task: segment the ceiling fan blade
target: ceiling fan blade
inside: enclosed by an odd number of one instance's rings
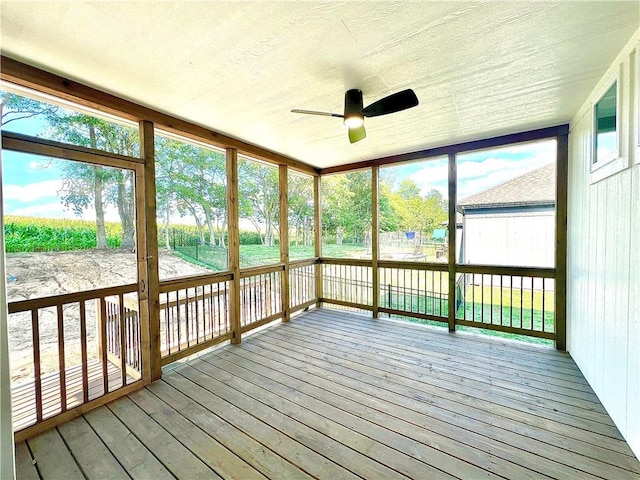
[[[363,109],[363,115],[366,117],[373,117],[398,112],[418,105],[419,103],[417,96],[412,89],[408,89],[383,98],[375,102]]]
[[[364,125],[361,125],[363,126],[353,128],[349,128],[349,139],[352,144],[357,142],[366,138],[366,131],[364,127]]]
[[[292,113],[307,114],[311,115],[328,116],[332,117],[343,118],[343,115],[337,114],[336,113],[324,112],[307,110],[297,109],[292,109],[291,111]]]

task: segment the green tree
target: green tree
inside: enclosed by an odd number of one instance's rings
[[[240,158],[238,162],[239,194],[239,204],[240,216],[249,220],[260,234],[263,245],[272,247],[275,243],[275,234],[277,234],[279,223],[279,190],[278,169]]]
[[[312,245],[313,241],[314,217],[313,178],[301,175],[291,174],[288,180],[288,202],[289,210],[288,214],[289,224],[289,228],[293,228],[295,232],[295,242],[296,246],[304,245],[305,246]]]
[[[106,240],[104,210],[105,205],[112,204],[117,208],[123,233],[121,248],[130,250],[135,248],[135,180],[133,171],[65,161],[62,165],[63,177],[63,186],[60,192],[63,203],[78,215],[93,203],[96,217],[97,235],[97,248],[107,248]],[[82,146],[128,156],[139,156],[138,133],[135,129],[79,113],[54,112],[46,116],[54,138],[63,141]]]

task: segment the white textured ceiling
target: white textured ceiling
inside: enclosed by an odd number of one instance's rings
[[[2,1],[0,16],[2,54],[319,167],[325,167],[568,122],[614,58],[639,25],[640,2],[495,2],[390,2],[234,2],[158,1],[154,2]],[[345,89],[363,89],[365,105],[401,89],[414,88],[421,105],[406,111],[366,120],[368,138],[351,146],[341,119],[290,114],[292,108],[342,112]]]

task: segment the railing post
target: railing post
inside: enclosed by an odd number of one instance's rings
[[[373,293],[372,297],[373,305],[373,318],[378,318],[379,314],[380,298],[380,292],[378,264],[379,256],[379,166],[372,166],[372,232],[371,236],[372,246],[372,273]]]
[[[290,320],[290,290],[289,267],[289,238],[288,215],[288,167],[285,165],[279,165],[279,204],[280,210],[279,214],[280,244],[280,260],[284,265],[284,269],[281,275],[281,290],[282,308],[283,316],[282,321],[286,322]]]
[[[449,153],[448,158],[448,181],[449,203],[448,216],[449,214],[448,231],[448,325],[450,333],[455,331],[456,303],[456,280],[455,278],[456,272],[456,190],[457,174],[455,153]]]
[[[322,200],[321,177],[317,174],[314,178],[314,203],[315,243],[315,257],[319,260],[322,256]],[[316,291],[315,293],[317,301],[316,306],[321,308],[322,304],[321,300],[323,296],[323,267],[319,262],[315,266]]]
[[[228,229],[228,259],[229,269],[233,275],[230,292],[230,317],[231,329],[233,336],[231,340],[232,345],[241,343],[241,325],[240,286],[240,260],[239,237],[239,217],[238,194],[238,163],[237,150],[234,148],[226,148],[226,155],[227,177],[227,207]]]
[[[148,121],[141,121],[139,127],[141,156],[145,162],[143,168],[136,167],[136,213],[137,257],[139,286],[138,295],[140,310],[143,367],[141,373],[145,384],[161,378],[162,373],[160,342],[159,280],[158,261],[158,247],[156,211],[155,157],[154,134],[154,124]]]
[[[555,261],[556,272],[555,283],[555,343],[558,350],[566,350],[566,304],[567,252],[567,199],[568,177],[568,132],[557,136],[556,171],[556,238]]]

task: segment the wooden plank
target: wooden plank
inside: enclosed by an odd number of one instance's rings
[[[145,480],[150,479],[167,480],[175,478],[167,469],[127,427],[107,408],[103,407],[84,415],[86,420],[112,454],[127,472],[129,476],[135,480]]]
[[[59,391],[60,407],[62,412],[66,411],[67,407],[67,395],[65,355],[64,321],[64,315],[62,305],[57,305],[57,326],[58,348],[58,361],[59,383]]]
[[[558,365],[554,362],[548,363],[538,360],[539,356],[523,355],[528,362],[523,365],[503,357],[499,352],[499,345],[486,347],[479,346],[475,349],[457,349],[448,348],[435,336],[404,343],[398,341],[400,337],[393,331],[389,333],[362,330],[349,323],[324,328],[322,333],[330,337],[344,336],[343,329],[348,329],[346,334],[355,339],[365,336],[369,341],[375,342],[376,348],[394,353],[400,356],[405,356],[415,362],[423,362],[429,366],[439,362],[443,367],[474,372],[488,378],[497,375],[516,383],[521,383],[531,388],[546,391],[560,391],[568,395],[587,399],[596,404],[601,403],[587,384],[574,382],[575,376],[568,376],[563,373],[554,373],[542,374],[537,372],[545,369],[547,365]],[[497,349],[498,353],[494,357],[490,356]],[[482,370],[478,369],[477,364],[482,364]],[[310,323],[309,328],[315,328]],[[531,362],[526,359],[530,356]]]
[[[130,477],[87,422],[84,418],[78,417],[59,426],[58,430],[72,454],[75,460],[86,477],[91,478],[129,479]]]
[[[546,278],[555,278],[556,272],[556,268],[528,267],[506,266],[476,264],[472,265],[464,264],[466,265],[456,264],[456,271],[459,273],[469,273],[493,275],[524,276]]]
[[[363,381],[378,389],[387,390],[408,397],[411,402],[418,398],[429,398],[432,405],[447,409],[456,415],[466,415],[486,423],[488,415],[492,424],[498,422],[518,432],[526,431],[528,436],[543,438],[554,437],[552,443],[571,449],[579,447],[601,461],[612,462],[609,458],[616,457],[613,464],[633,463],[640,473],[640,466],[626,444],[561,423],[548,421],[540,417],[515,411],[511,408],[500,408],[492,402],[479,399],[473,399],[455,394],[455,390],[443,390],[428,388],[424,385],[417,384],[409,385],[404,382],[391,382],[379,374],[367,372],[352,362],[335,360],[328,369],[338,375]],[[288,363],[279,356],[295,357],[290,345],[286,347],[276,346],[274,340],[269,340],[268,344],[259,343],[261,348],[271,350],[278,361]],[[310,365],[318,366],[326,371],[327,366],[306,353],[299,359]],[[255,337],[245,348],[251,350],[259,338]],[[446,408],[448,401],[454,401],[453,408]],[[304,371],[310,370],[305,366]]]
[[[227,200],[228,262],[229,270],[233,275],[233,279],[231,283],[229,307],[230,311],[230,321],[232,336],[231,340],[232,344],[239,344],[241,341],[241,310],[240,297],[241,293],[240,276],[239,216],[238,181],[238,153],[236,149],[228,148],[226,152],[227,180]]]
[[[362,259],[336,258],[324,257],[319,258],[319,263],[323,264],[336,265],[356,266],[367,267],[372,267],[372,260]]]
[[[23,312],[50,307],[55,307],[60,304],[63,305],[83,301],[97,299],[101,297],[105,297],[134,292],[137,290],[137,284],[130,284],[120,286],[103,288],[65,294],[42,297],[12,302],[8,303],[8,314]]]
[[[228,136],[218,132],[132,102],[21,62],[5,56],[0,56],[0,78],[5,81],[36,90],[89,108],[137,122],[145,120],[161,126],[166,131],[217,147],[231,148],[273,164],[285,164],[296,170],[314,175],[318,175],[318,169],[298,160]]]
[[[295,337],[295,332],[288,332],[287,341],[298,345],[298,350],[303,348],[310,362],[313,355],[325,356],[329,353],[334,359],[333,364],[343,366],[374,377],[388,376],[393,375],[394,383],[398,383],[403,387],[449,399],[467,405],[486,405],[488,411],[493,411],[498,407],[504,410],[501,415],[523,421],[544,425],[558,432],[558,425],[562,425],[561,431],[572,431],[568,434],[574,438],[582,439],[586,437],[592,438],[594,444],[605,445],[616,451],[627,451],[628,447],[624,444],[618,431],[613,426],[558,411],[564,409],[561,405],[537,406],[542,401],[528,402],[521,395],[513,394],[489,386],[484,388],[475,388],[466,381],[452,381],[445,375],[430,371],[428,376],[412,368],[399,371],[398,367],[378,359],[375,354],[365,355],[360,352],[356,355],[352,354],[353,348],[338,348],[334,345],[325,347],[316,345],[318,340],[303,340]],[[271,332],[265,332],[263,336],[271,336]],[[276,348],[270,344],[266,348]],[[367,362],[359,359],[364,356]]]
[[[109,402],[123,395],[125,395],[142,387],[142,382],[140,381],[125,386],[119,389],[110,392],[95,399],[71,409],[54,417],[46,419],[38,423],[15,432],[14,438],[16,442],[24,440],[61,424]]]
[[[320,300],[323,296],[323,283],[322,266],[320,263],[320,259],[322,256],[322,195],[321,176],[314,176],[314,255],[319,260],[315,268],[315,286],[316,290],[315,294],[317,301],[316,305],[320,308],[321,304]]]
[[[324,479],[333,479],[337,478],[354,479],[359,478],[348,470],[338,465],[302,443],[284,433],[280,428],[274,427],[272,423],[280,424],[273,418],[257,417],[255,410],[250,413],[227,401],[207,389],[210,384],[209,377],[190,367],[185,367],[179,371],[180,375],[173,375],[164,377],[167,382],[199,403],[203,405],[265,445],[281,456],[287,459],[313,477]]]
[[[160,345],[159,266],[156,215],[155,144],[155,132],[154,125],[149,121],[141,121],[139,125],[140,147],[141,155],[144,160],[144,169],[136,169],[136,205],[138,282],[138,300],[140,304],[140,333],[142,357],[142,373],[143,381],[147,384],[161,377],[162,373]]]
[[[457,225],[456,221],[457,191],[457,172],[456,157],[455,153],[449,153],[448,156],[448,327],[450,332],[454,332],[456,323],[456,245]]]
[[[334,299],[324,297],[326,298],[320,298],[321,302],[326,303],[338,305],[347,307],[359,309],[372,311],[373,307],[369,305],[362,304]]]
[[[503,374],[499,371],[478,370],[447,359],[443,360],[430,352],[422,352],[418,349],[412,348],[396,348],[392,339],[387,343],[384,339],[374,339],[370,334],[366,334],[367,341],[357,340],[349,340],[363,338],[357,332],[341,331],[334,336],[303,328],[301,332],[295,332],[291,335],[301,335],[295,339],[304,340],[305,336],[314,339],[324,345],[328,343],[328,347],[343,347],[346,351],[366,355],[373,350],[382,362],[386,360],[389,364],[402,368],[421,370],[427,370],[436,376],[441,375],[446,379],[446,374],[450,373],[460,378],[462,383],[479,388],[495,388],[498,395],[502,389],[528,395],[531,399],[526,402],[541,405],[548,401],[580,408],[587,411],[577,410],[571,413],[577,416],[581,416],[612,425],[606,412],[593,396],[587,400],[575,395],[567,395],[566,392],[574,392],[570,389],[557,388],[558,392],[554,392],[552,387],[543,385],[539,388],[530,385],[529,381],[521,381],[507,374]],[[563,405],[558,405],[558,410],[562,410]]]
[[[556,237],[555,260],[556,271],[555,290],[555,336],[556,348],[560,350],[566,350],[566,311],[567,269],[567,212],[568,190],[568,132],[557,137],[556,170]]]
[[[86,324],[86,305],[84,301],[79,302],[80,326],[81,357],[82,381],[82,394],[83,402],[85,403],[89,401],[89,386],[88,363],[87,341]]]
[[[359,162],[320,169],[320,175],[326,175],[334,173],[339,173],[373,167],[407,162],[416,160],[420,160],[468,151],[488,149],[511,144],[526,142],[557,137],[555,136],[567,134],[569,130],[569,124],[564,124],[556,126],[483,139],[470,141],[452,145],[432,148],[411,152],[372,159]]]
[[[162,357],[162,366],[165,366],[183,358],[190,356],[201,351],[212,347],[222,342],[229,341],[232,337],[232,332],[227,333],[198,344],[189,347],[167,355]]]
[[[107,408],[155,455],[172,474],[178,478],[206,478],[217,479],[221,478],[210,468],[170,434],[159,425],[128,398],[124,397],[110,403]]]
[[[240,278],[248,278],[252,277],[271,273],[276,272],[283,272],[285,267],[284,263],[278,263],[276,264],[247,268],[243,268],[240,274]]]
[[[263,326],[275,321],[280,320],[283,318],[282,312],[279,312],[263,319],[244,325],[241,329],[242,333],[245,333]]]
[[[31,312],[32,334],[32,340],[34,372],[35,401],[36,421],[42,421],[43,417],[42,394],[42,387],[40,355],[39,315],[37,309],[33,309]]]
[[[40,477],[34,463],[33,459],[25,441],[18,443],[15,447],[15,478],[22,480],[40,480]]]
[[[378,263],[379,268],[391,268],[406,269],[418,271],[440,271],[444,272],[448,271],[448,265],[444,263],[426,262],[395,261],[389,260],[379,260]]]
[[[174,291],[213,284],[225,282],[233,279],[233,274],[226,272],[218,272],[216,273],[201,274],[184,277],[180,277],[168,280],[164,280],[160,282],[160,293],[174,292]],[[167,305],[164,302],[163,305]]]
[[[289,252],[288,196],[288,169],[286,165],[279,165],[279,221],[280,243],[280,260],[284,267],[281,277],[281,297],[282,305],[281,310],[283,315],[282,321],[287,323],[290,319],[290,287],[289,283],[290,279]]]
[[[380,298],[380,292],[379,277],[378,262],[380,254],[379,249],[379,229],[380,225],[379,216],[379,167],[375,165],[372,169],[372,234],[371,238],[372,244],[372,298],[373,310],[372,312],[373,318],[378,318],[379,314]]]
[[[527,436],[494,425],[495,420],[484,415],[476,419],[467,415],[466,411],[446,410],[411,394],[399,395],[366,382],[331,373],[321,366],[312,366],[302,360],[293,360],[293,354],[276,366],[277,360],[264,355],[265,351],[254,345],[254,341],[246,343],[242,350],[228,350],[203,359],[233,373],[252,379],[257,373],[274,381],[268,383],[270,390],[284,392],[289,389],[286,397],[305,406],[316,404],[305,396],[309,395],[321,404],[328,403],[360,418],[368,418],[387,429],[402,431],[407,438],[416,438],[420,436],[420,427],[448,432],[452,440],[460,443],[452,448],[445,448],[447,452],[469,461],[469,452],[486,449],[501,458],[497,463],[506,462],[518,464],[543,474],[557,477],[586,478],[592,475],[621,478],[633,478],[633,473],[604,462],[594,460],[555,445],[535,440]],[[513,471],[508,478],[532,476],[525,471],[516,476]],[[340,413],[332,413],[329,418],[341,421]],[[243,370],[228,366],[229,361]],[[446,443],[438,442],[439,446],[446,447]],[[247,370],[253,373],[240,373]],[[371,402],[372,396],[377,401]],[[226,361],[223,367],[222,358]]]
[[[57,158],[65,160],[70,160],[115,168],[131,168],[131,163],[143,163],[142,159],[104,151],[99,151],[94,149],[63,143],[32,136],[6,131],[2,131],[1,136],[3,149]]]
[[[464,326],[508,333],[552,340],[556,338],[555,332],[545,332],[502,325],[473,321],[458,319],[456,319],[456,324]]]
[[[147,389],[141,389],[128,397],[157,422],[162,427],[212,469],[224,478],[261,479],[267,478],[227,449],[216,440],[204,432],[195,424],[185,418]]]
[[[225,360],[221,354],[197,364],[196,368],[232,389],[239,391],[297,421],[342,444],[347,452],[351,449],[359,453],[349,453],[357,467],[354,472],[369,478],[405,478],[404,475],[414,478],[448,478],[449,476],[421,461],[403,453],[423,449],[423,445],[416,444],[399,435],[392,435],[386,429],[364,421],[326,404],[285,385],[277,383],[266,377],[253,374],[247,370]],[[462,475],[464,467],[458,468],[458,473]],[[373,464],[371,460],[379,461],[381,465]],[[377,436],[372,434],[372,430],[380,434]],[[444,457],[445,462],[450,459]]]
[[[296,466],[276,454],[266,445],[260,443],[242,430],[227,422],[211,411],[188,396],[189,388],[184,393],[163,381],[152,384],[148,389],[199,428],[214,438],[240,458],[270,478],[305,479],[311,478]],[[189,387],[189,383],[184,379],[183,383]]]
[[[29,448],[35,460],[38,471],[42,478],[60,479],[71,480],[75,479],[84,480],[84,476],[56,429],[51,429],[32,438],[28,442]]]

